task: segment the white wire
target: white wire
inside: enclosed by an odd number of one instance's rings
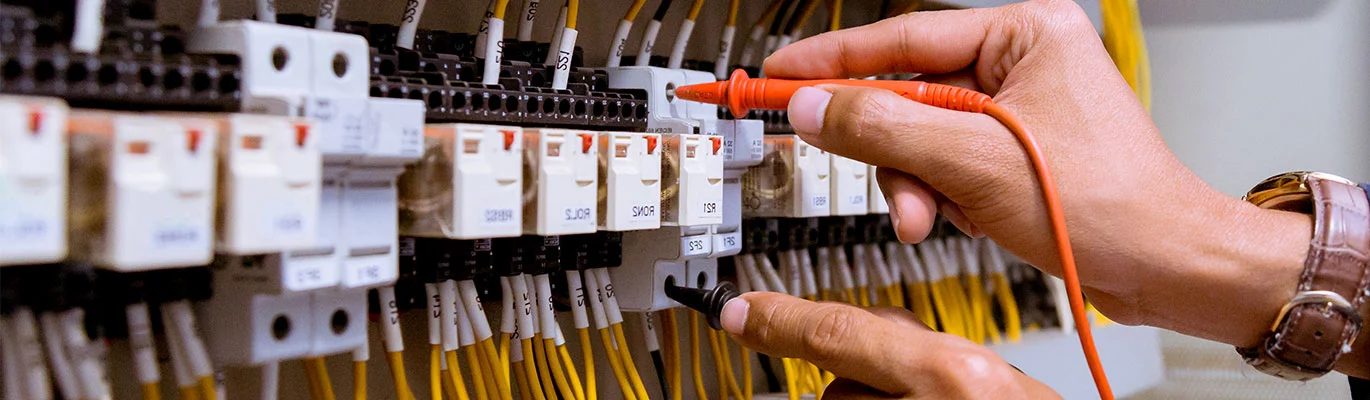
[[[177,386],[182,388],[195,386],[195,380],[190,370],[189,363],[184,352],[184,347],[181,342],[180,333],[175,329],[164,329],[164,335],[167,342],[168,353],[171,363],[171,368],[176,379]],[[168,308],[162,307],[161,312],[163,321],[172,321],[171,313]]]
[[[785,279],[785,286],[789,291],[791,295],[798,296],[803,296],[802,277],[802,272],[800,272],[800,263],[798,259],[798,255],[795,249],[791,249],[780,253],[780,259],[782,263],[780,271]]]
[[[729,69],[729,65],[731,61],[732,51],[736,34],[736,26],[726,26],[721,34],[715,66],[715,77],[719,80],[724,80],[728,78]]]
[[[872,293],[869,276],[869,261],[866,255],[865,248],[859,244],[852,246],[851,263],[851,267],[855,280],[855,284],[858,289],[864,288],[869,294]]]
[[[517,294],[514,291],[511,277],[501,276],[500,281],[502,291],[501,306],[501,323],[500,332],[517,335],[517,317],[520,312],[517,306],[516,301]]]
[[[439,286],[441,303],[439,309],[441,313],[441,342],[443,351],[454,351],[460,348],[460,336],[459,332],[460,328],[456,315],[458,311],[457,305],[460,301],[457,292],[457,285],[455,280],[448,279],[441,282]]]
[[[262,367],[261,387],[260,400],[277,400],[279,391],[279,362],[274,361],[265,363]]]
[[[815,269],[808,249],[797,249],[799,259],[800,275],[802,280],[803,294],[807,296],[817,296],[818,288],[814,274]]]
[[[271,23],[276,23],[277,19],[276,12],[276,0],[257,0],[256,5],[257,20],[259,21]]]
[[[338,0],[319,0],[319,10],[316,17],[315,28],[319,30],[328,31],[334,31],[335,27],[339,3]]]
[[[178,331],[187,359],[196,377],[209,377],[213,375],[213,369],[206,348],[197,331],[194,316],[189,300],[184,299],[167,303],[162,306],[171,309],[175,327]]]
[[[556,21],[557,21],[552,40],[549,44],[549,48],[544,58],[543,65],[553,65],[557,58],[558,51],[566,28],[566,21],[568,10],[567,6],[561,7]]]
[[[766,254],[758,253],[750,256],[750,262],[744,264],[747,268],[747,273],[754,290],[767,292],[771,291],[765,277],[760,271],[758,260],[765,258]]]
[[[555,333],[559,329],[555,316],[555,312],[552,301],[552,294],[549,276],[546,274],[540,274],[532,277],[535,284],[537,313],[541,323],[541,330],[545,338],[555,338]]]
[[[104,33],[103,19],[105,0],[77,0],[76,5],[74,26],[70,45],[72,50],[79,53],[93,53],[98,52]]]
[[[77,381],[76,373],[64,346],[62,326],[58,315],[53,312],[42,312],[39,316],[39,324],[41,328],[43,343],[48,359],[49,369],[58,389],[58,393],[65,399],[78,399],[83,397],[83,392]]]
[[[617,67],[621,65],[622,58],[627,46],[627,41],[634,23],[630,20],[620,20],[611,44],[608,58],[605,65],[609,68]]]
[[[0,318],[0,364],[0,369],[3,369],[3,385],[5,400],[21,400],[25,398],[19,372],[21,368],[18,355],[20,347],[11,334],[10,322],[5,318]]]
[[[592,296],[587,296],[581,276],[578,271],[568,270],[565,275],[567,279],[568,293],[571,297],[574,328],[581,329],[589,327],[589,317],[587,311],[587,298]]]
[[[590,306],[592,310],[596,329],[604,329],[609,327],[608,319],[603,305],[604,297],[602,289],[598,284],[598,280],[592,270],[582,271],[585,285],[594,293],[587,295]]]
[[[752,287],[750,275],[748,271],[748,265],[754,263],[754,259],[748,254],[742,254],[734,257],[736,268],[736,274],[737,285],[740,291],[744,293],[752,291]]]
[[[482,16],[479,25],[475,42],[475,49],[474,54],[481,58],[486,52],[486,48],[488,44],[487,39],[489,31],[489,23],[493,17],[497,0],[489,0],[486,11]]]
[[[848,261],[844,247],[839,246],[831,246],[830,250],[833,262],[832,266],[837,272],[838,281],[844,291],[850,291],[855,290],[855,285],[851,269],[851,265]],[[855,299],[847,299],[850,301],[855,301]]]
[[[552,85],[553,89],[563,90],[567,88],[569,80],[569,76],[578,34],[578,31],[568,28],[563,28],[556,44],[557,54],[553,60],[554,64],[554,73]]]
[[[653,19],[648,24],[644,32],[635,65],[638,66],[648,66],[654,49],[656,39],[659,33],[662,24],[661,21]]]
[[[611,278],[607,268],[601,268],[594,269],[596,276],[605,296],[605,307],[610,324],[616,325],[623,323],[622,313],[616,298],[616,294],[613,289]]]
[[[536,335],[535,330],[537,328],[533,320],[532,314],[534,310],[526,282],[522,275],[510,278],[510,282],[515,295],[514,300],[517,313],[517,330],[520,339],[532,338]]]
[[[739,61],[739,65],[744,66],[752,66],[755,59],[756,49],[755,44],[761,41],[765,35],[765,29],[761,26],[757,26],[752,29],[746,43],[744,45],[742,55]]]
[[[427,0],[408,0],[406,4],[405,10],[402,16],[396,39],[396,46],[405,49],[412,49],[420,20]]]
[[[519,23],[519,29],[517,39],[521,42],[527,42],[532,40],[535,19],[540,0],[525,0],[524,7]]]
[[[815,271],[817,278],[817,285],[821,291],[825,291],[831,295],[833,294],[832,289],[833,280],[832,275],[832,263],[830,248],[826,247],[820,247],[816,249],[816,255],[818,262]]]
[[[533,275],[529,274],[524,274],[523,276],[528,295],[525,301],[529,316],[532,323],[533,331],[535,337],[540,337],[545,330],[542,325],[541,312],[540,304],[538,299],[537,286],[533,279]]]
[[[218,23],[220,16],[221,8],[219,0],[202,0],[200,11],[197,21],[197,25],[202,27],[214,25]]]
[[[682,67],[685,52],[695,26],[695,21],[686,19],[688,20],[683,21],[679,30],[668,61],[668,68],[673,69],[678,69]]]
[[[488,22],[485,51],[483,52],[484,64],[482,83],[488,85],[498,84],[501,71],[501,63],[503,55],[503,47],[502,42],[503,38],[505,21],[491,16]]]
[[[896,282],[889,270],[889,266],[884,258],[880,249],[877,244],[865,244],[866,250],[866,255],[868,259],[868,265],[875,273],[877,282],[880,287],[888,287],[894,285]]]
[[[764,254],[758,254],[757,260],[758,262],[758,268],[767,281],[767,285],[770,290],[775,292],[789,294],[790,292],[778,274],[768,257]]]
[[[139,302],[127,305],[125,312],[127,321],[129,342],[133,355],[133,361],[138,382],[144,384],[154,384],[160,381],[160,372],[156,357],[155,346],[150,321],[147,303]]]
[[[424,286],[426,297],[428,345],[438,345],[442,344],[442,329],[443,325],[442,321],[441,310],[442,301],[438,289],[438,285],[434,283],[425,283]]]
[[[399,319],[399,312],[395,292],[393,286],[384,286],[377,289],[380,306],[383,311],[381,317],[382,337],[386,353],[394,353],[404,351],[404,346]]]
[[[468,315],[470,319],[475,340],[482,341],[492,337],[492,332],[488,321],[479,298],[479,293],[472,280],[464,280],[458,283]]]
[[[469,346],[475,344],[474,331],[469,316],[467,315],[465,301],[454,283],[454,289],[458,292],[453,301],[453,305],[455,309],[455,319],[457,326],[458,342],[458,346],[463,347]]]
[[[654,319],[651,312],[645,312],[640,314],[642,318],[642,322],[644,335],[644,341],[649,352],[656,352],[660,351],[661,345],[660,340],[656,332],[656,328],[654,325]]]
[[[39,338],[39,331],[35,317],[31,309],[27,307],[16,307],[9,318],[11,334],[18,345],[19,351],[17,355],[25,372],[21,378],[24,382],[24,392],[28,399],[41,400],[50,400],[52,395],[47,368],[44,355],[44,347]]]

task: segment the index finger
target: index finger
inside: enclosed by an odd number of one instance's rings
[[[796,42],[777,51],[764,62],[765,75],[769,77],[797,79],[812,79],[846,77],[862,77],[892,73],[916,73],[945,74],[966,68],[978,58],[995,16],[1001,9],[968,9],[944,11],[911,13],[859,27],[830,32]]]
[[[805,359],[838,376],[855,380],[886,393],[897,395],[914,393],[921,377],[936,376],[934,356],[929,352],[917,351],[921,348],[936,348],[943,339],[930,332],[903,327],[860,308],[833,303],[817,303],[778,293],[750,292],[728,302],[722,312],[723,326],[734,338],[747,347],[773,356]]]

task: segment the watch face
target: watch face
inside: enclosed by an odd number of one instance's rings
[[[1262,208],[1312,214],[1311,194],[1308,185],[1309,179],[1317,179],[1333,181],[1354,185],[1354,183],[1344,178],[1326,173],[1303,171],[1280,174],[1267,179],[1257,185],[1245,195],[1243,199]]]

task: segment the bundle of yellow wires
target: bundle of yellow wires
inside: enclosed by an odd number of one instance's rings
[[[1137,94],[1144,106],[1150,111],[1152,95],[1150,63],[1136,0],[1100,0],[1104,31],[1103,36],[1105,46],[1125,79]]]

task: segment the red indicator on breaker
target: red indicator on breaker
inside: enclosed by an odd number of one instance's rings
[[[187,137],[187,148],[191,153],[195,153],[198,149],[202,135],[201,131],[195,129],[191,129],[186,131]]]
[[[35,109],[30,111],[29,116],[29,125],[30,133],[36,136],[40,131],[42,126],[43,114],[40,110]]]
[[[594,134],[583,133],[578,135],[582,138],[582,152],[588,154],[593,147],[594,141]]]
[[[511,150],[516,138],[516,131],[502,131],[504,138],[504,149],[507,151]]]
[[[308,137],[309,129],[309,125],[299,124],[296,127],[296,142],[298,147],[304,147]]]
[[[713,154],[716,156],[721,148],[722,144],[721,138],[717,137],[711,137],[710,139],[712,143],[713,147]]]
[[[658,144],[658,137],[654,136],[646,136],[647,144],[647,154],[654,154]]]

